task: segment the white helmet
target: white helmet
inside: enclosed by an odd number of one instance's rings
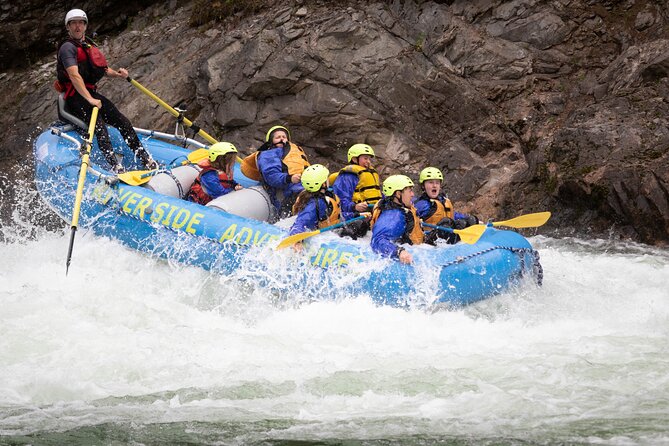
[[[73,9],[66,13],[65,22],[66,27],[68,25],[70,21],[75,20],[83,20],[87,25],[88,21],[87,16],[85,12],[83,10],[79,9]]]

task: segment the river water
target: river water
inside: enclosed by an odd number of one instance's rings
[[[528,284],[472,306],[453,310],[400,309],[376,306],[363,295],[326,303],[280,300],[238,282],[194,268],[153,259],[80,230],[68,278],[64,269],[69,233],[61,227],[47,231],[40,226],[55,220],[28,189],[11,219],[0,227],[0,444],[189,444],[274,445],[581,444],[633,445],[669,444],[669,251],[635,244],[602,240],[556,239],[536,235],[530,239],[541,255],[545,273],[543,288]]]

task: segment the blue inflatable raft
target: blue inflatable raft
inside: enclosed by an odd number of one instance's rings
[[[235,179],[246,187],[202,206],[182,199],[197,174],[196,166],[182,165],[193,147],[204,148],[202,144],[184,137],[137,129],[142,142],[157,161],[167,166],[180,166],[159,174],[140,187],[125,184],[103,166],[107,165],[95,142],[91,154],[91,162],[87,173],[79,225],[98,235],[116,239],[132,249],[236,277],[284,298],[321,299],[368,295],[376,302],[396,306],[432,305],[437,304],[464,305],[489,297],[517,284],[524,277],[530,277],[541,283],[541,269],[537,254],[526,239],[516,232],[501,230],[489,226],[477,243],[437,246],[407,246],[415,261],[411,266],[380,257],[371,250],[368,240],[354,241],[329,232],[306,239],[303,253],[274,249],[280,240],[288,235],[288,228],[267,223],[271,212],[267,195],[257,183],[243,176],[237,164]],[[83,136],[71,125],[56,125],[38,137],[34,145],[36,185],[43,200],[69,224],[71,217],[81,162],[80,151]],[[115,129],[109,128],[110,135],[125,167],[141,169]]]

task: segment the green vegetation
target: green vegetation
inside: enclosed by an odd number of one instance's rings
[[[666,153],[667,149],[666,147],[654,147],[652,148],[648,148],[640,152],[640,154],[637,154],[637,158],[648,160],[652,160],[657,159],[661,157]]]
[[[548,176],[545,180],[544,182],[545,190],[551,194],[555,192],[557,188],[557,177],[552,176]]]
[[[594,166],[584,166],[579,169],[579,174],[580,172],[581,176],[585,176],[596,169],[595,168]]]
[[[544,187],[547,192],[552,194],[556,190],[557,186],[557,177],[550,174],[547,164],[543,163],[538,166],[538,176]]]
[[[415,43],[414,46],[415,51],[422,52],[425,42],[426,37],[425,33],[421,32],[417,38]]]
[[[238,13],[243,16],[255,13],[272,6],[274,2],[270,0],[216,0],[212,1],[204,0],[196,0],[189,21],[189,26],[200,26],[213,21],[219,22]]]

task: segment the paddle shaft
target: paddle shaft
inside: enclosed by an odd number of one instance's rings
[[[359,216],[349,220],[343,221],[338,223],[318,230],[319,233],[327,232],[328,231],[339,228],[348,224],[354,221],[362,220],[368,217],[364,216]]]
[[[435,229],[437,229],[452,233],[456,232],[455,231],[454,229],[448,227],[440,226],[423,222],[421,222],[421,225],[427,227]]]
[[[159,173],[166,172],[167,170],[162,169],[158,169],[153,171],[151,171],[143,174],[139,177],[143,179],[152,177],[158,174]]]
[[[89,160],[95,128],[99,110],[97,107],[93,107],[88,132],[88,139],[84,141],[85,150],[83,154],[79,175],[77,188],[76,192],[71,225],[71,232],[66,264],[66,276],[69,270],[74,243],[75,234],[78,226],[78,222],[82,200],[85,180],[89,164]]]
[[[196,131],[196,133],[206,140],[211,144],[219,142],[193,122],[188,119],[180,112],[176,110],[152,92],[135,80],[128,76],[127,79],[130,83],[165,109],[176,118],[181,119],[186,126]],[[242,162],[241,158],[237,157],[238,162]]]
[[[361,220],[368,217],[363,216],[359,216],[352,219],[345,221],[343,221],[327,227],[313,231],[308,232],[304,232],[292,235],[285,238],[278,244],[276,249],[281,249],[294,244],[302,241],[308,238],[331,230],[336,229],[349,224],[354,221]]]
[[[447,232],[454,233],[460,236],[460,240],[465,243],[470,244],[476,243],[485,231],[486,229],[485,225],[473,225],[461,230],[420,222],[422,226],[428,227],[440,230]]]
[[[152,92],[135,80],[128,76],[127,79],[130,83],[165,109],[176,118],[182,118],[185,125],[192,129],[210,143],[213,144],[217,142],[212,136],[207,133],[197,125],[183,116],[183,114],[179,112],[172,107]]]

